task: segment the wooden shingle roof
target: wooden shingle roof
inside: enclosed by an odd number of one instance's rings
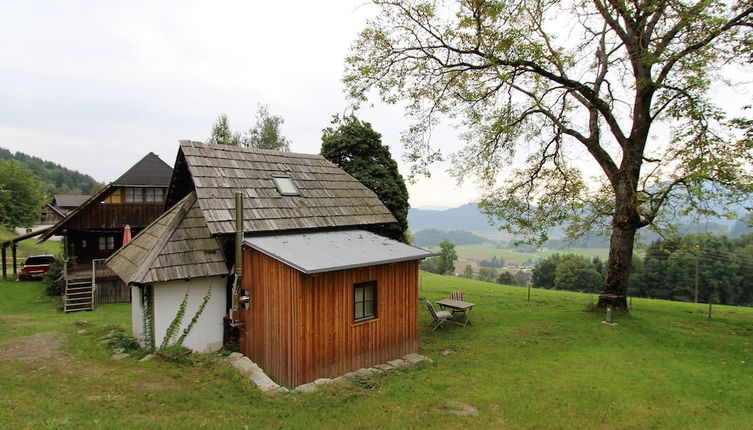
[[[212,145],[187,141],[181,141],[176,170],[171,183],[169,201],[182,197],[175,184],[187,182],[187,178],[180,177],[188,172],[210,234],[228,234],[234,232],[234,191],[244,192],[244,232],[257,232],[361,226],[396,222],[394,218],[373,192],[347,173],[318,154],[302,154],[223,145]],[[273,180],[273,175],[289,175],[300,192],[299,196],[281,195]]]
[[[167,186],[170,182],[172,171],[172,167],[159,158],[156,154],[150,152],[112,183],[113,185],[126,186]]]
[[[111,256],[106,263],[126,284],[143,284],[201,277],[224,275],[228,272],[220,246],[216,238],[210,235],[194,194],[192,192],[148,226],[129,243]]]

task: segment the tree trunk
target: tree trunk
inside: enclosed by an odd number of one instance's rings
[[[635,239],[640,219],[637,210],[636,199],[630,198],[636,194],[629,192],[617,193],[616,199],[617,203],[612,223],[612,232],[606,273],[603,290],[599,299],[598,306],[603,308],[610,304],[614,306],[616,310],[628,312],[626,299]]]

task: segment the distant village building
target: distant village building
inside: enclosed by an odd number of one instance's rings
[[[224,320],[230,320],[240,331],[240,349],[278,383],[292,387],[324,377],[334,377],[418,351],[418,261],[434,254],[365,231],[368,227],[396,221],[372,191],[320,155],[300,154],[182,141],[167,197],[168,211],[109,259],[107,265],[133,288],[133,331],[157,347],[166,341],[167,329],[182,307],[187,310],[178,331],[184,330],[195,316],[199,315],[183,344],[197,351],[213,351],[223,345]],[[242,192],[242,271],[239,284],[234,290],[235,232],[234,192]],[[236,301],[243,303],[234,313],[231,309]]]
[[[45,204],[42,208],[39,220],[30,227],[15,227],[14,230],[17,235],[21,235],[39,231],[49,228],[64,218],[66,214],[82,204],[92,196],[88,195],[78,195],[56,194],[53,198],[52,202]]]

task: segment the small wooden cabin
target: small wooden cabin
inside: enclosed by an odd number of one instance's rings
[[[125,225],[129,225],[134,235],[148,225],[164,212],[166,191],[172,174],[172,168],[153,153],[149,153],[117,179],[89,198],[83,203],[69,212],[43,235],[41,241],[47,240],[55,235],[62,235],[65,243],[66,277],[67,283],[91,282],[94,269],[100,273],[93,275],[99,278],[96,293],[96,302],[101,303],[130,301],[130,292],[116,275],[106,270],[103,263],[105,259],[122,246]]]
[[[241,339],[241,351],[264,369],[266,373],[280,384],[293,387],[321,378],[332,378],[357,369],[387,362],[418,350],[418,261],[431,253],[361,230],[342,230],[247,237],[244,242],[242,287],[249,297],[249,306],[239,312],[245,332]]]
[[[134,307],[134,327],[142,325],[145,307],[153,302],[155,316],[164,312],[156,302],[160,289],[181,280],[189,300],[196,280],[227,279],[226,316],[240,329],[241,351],[261,366],[276,382],[292,387],[323,377],[334,377],[359,368],[379,364],[417,351],[418,261],[431,253],[365,231],[369,228],[396,221],[372,191],[320,155],[300,154],[182,141],[167,196],[168,212],[108,260],[108,266],[139,292],[140,304]],[[250,298],[244,309],[231,312],[235,255],[234,192],[243,193],[243,226],[241,295]],[[207,350],[221,334],[216,315],[204,322],[217,330],[194,349]],[[163,305],[165,317],[174,316],[179,304]],[[181,218],[176,208],[191,205],[192,215]],[[156,338],[155,344],[161,343],[160,332],[152,328],[145,338]],[[174,228],[163,227],[174,211]]]

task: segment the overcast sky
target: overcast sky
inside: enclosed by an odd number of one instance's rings
[[[341,82],[344,56],[373,9],[358,2],[341,0],[267,2],[245,1],[12,1],[0,0],[0,59],[0,147],[37,156],[90,175],[102,182],[112,181],[151,150],[172,166],[180,139],[207,140],[211,126],[219,114],[227,112],[232,129],[244,131],[252,126],[258,102],[269,105],[270,112],[284,117],[283,134],[292,141],[292,152],[319,153],[322,129],[329,125],[332,114],[343,113],[347,106]],[[440,169],[430,178],[409,186],[412,207],[457,206],[476,199],[477,193],[470,187],[457,189],[452,179]],[[389,145],[404,175],[409,171],[403,161],[399,133],[408,125],[399,107],[378,105],[360,110],[358,115],[383,134],[383,143]],[[456,132],[449,128],[435,139],[439,145],[454,146]]]

